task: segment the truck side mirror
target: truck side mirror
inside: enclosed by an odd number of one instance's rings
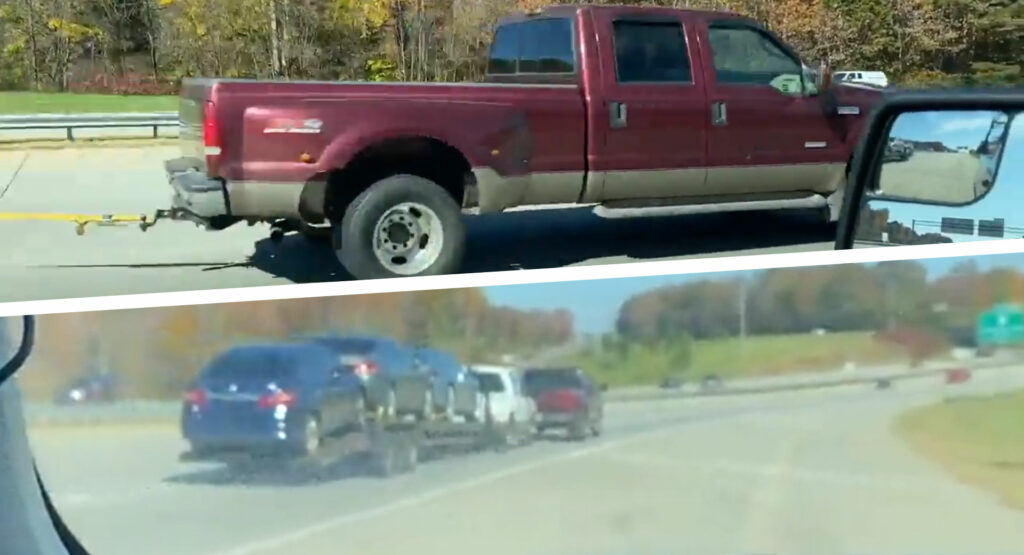
[[[1014,161],[1024,159],[1024,118],[1016,117],[1024,108],[1024,95],[1018,91],[927,91],[886,94],[867,121],[850,166],[835,246],[836,250],[870,246],[913,245],[1024,238],[1024,217],[1018,207],[1024,202],[1024,167]]]

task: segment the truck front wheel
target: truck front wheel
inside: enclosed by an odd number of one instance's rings
[[[336,255],[343,266],[357,279],[367,279],[423,275],[441,275],[456,272],[459,268],[465,247],[465,230],[459,205],[442,187],[427,179],[411,175],[396,175],[376,182],[356,198],[348,207],[340,223],[335,225],[333,232],[333,244]]]

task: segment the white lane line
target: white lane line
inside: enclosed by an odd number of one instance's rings
[[[614,440],[606,440],[594,445],[578,448],[572,451],[513,466],[467,480],[440,487],[381,506],[336,517],[284,534],[256,541],[223,551],[217,552],[217,555],[247,555],[278,548],[304,540],[337,527],[382,516],[398,510],[423,504],[439,498],[565,461],[601,452],[630,443],[677,431],[679,426],[649,431]]]

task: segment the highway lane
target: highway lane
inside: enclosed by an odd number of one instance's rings
[[[0,234],[8,239],[0,247],[0,302],[103,295],[206,289],[344,280],[349,278],[326,245],[291,235],[278,245],[270,241],[268,227],[241,224],[220,232],[206,232],[188,223],[164,221],[144,234],[131,226],[121,229],[91,228],[83,238],[75,235],[71,224],[48,222],[0,222]],[[639,261],[832,249],[834,229],[817,221],[812,213],[797,211],[626,218],[602,218],[589,208],[562,210],[540,210],[466,217],[469,234],[464,271],[471,272],[617,263]],[[148,213],[167,206],[170,194],[162,172],[162,161],[178,153],[173,145],[147,148],[96,148],[26,151],[0,151],[0,212]]]
[[[972,202],[984,193],[979,183],[988,175],[983,173],[983,164],[979,158],[967,153],[922,152],[916,152],[908,161],[894,161],[885,163],[879,178],[880,188],[884,192],[897,197],[914,198],[954,204],[962,204]]]
[[[181,446],[172,427],[35,430],[30,434],[42,473],[68,523],[95,553],[246,555],[260,553],[464,553],[562,555],[714,553],[1007,553],[1024,546],[1024,515],[1003,507],[991,496],[958,483],[933,464],[910,452],[890,431],[891,420],[904,410],[951,395],[1024,387],[1024,370],[980,372],[968,385],[950,389],[934,379],[905,382],[886,392],[860,387],[757,396],[609,405],[606,435],[588,443],[544,442],[506,454],[488,453],[442,459],[423,464],[417,473],[385,481],[360,474],[357,464],[340,467],[329,479],[316,480],[299,472],[271,472],[237,477],[214,465],[187,465],[174,459]]]

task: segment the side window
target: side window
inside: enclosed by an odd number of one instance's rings
[[[571,73],[575,71],[575,59],[573,47],[573,34],[571,21],[562,17],[527,21],[521,24],[519,34],[520,46],[518,73],[541,73],[550,74]]]
[[[617,78],[619,83],[643,82],[666,83],[692,83],[692,73],[682,26],[677,22],[615,21],[613,28]]]
[[[507,75],[517,73],[517,61],[519,53],[520,35],[521,24],[509,24],[499,27],[496,31],[490,52],[487,73],[498,75]]]
[[[733,25],[712,25],[708,28],[717,82],[721,84],[744,85],[774,85],[781,76],[802,76],[802,66],[799,61],[793,58],[772,41],[769,36],[753,28]]]

